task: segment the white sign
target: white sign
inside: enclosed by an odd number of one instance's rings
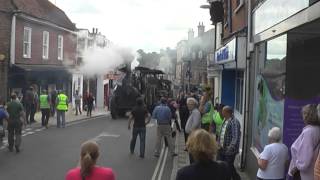
[[[221,48],[215,52],[215,59],[217,64],[223,64],[227,62],[235,61],[236,49],[236,38],[234,38],[234,39]]]

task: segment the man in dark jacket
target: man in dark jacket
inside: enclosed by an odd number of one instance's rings
[[[13,151],[13,147],[14,145],[17,153],[20,152],[21,137],[22,129],[23,122],[21,121],[21,117],[23,113],[23,106],[17,99],[17,98],[16,94],[12,94],[11,97],[11,102],[9,102],[7,106],[7,110],[9,114],[8,127],[8,137],[9,149],[11,153]],[[15,139],[14,137],[15,135]]]

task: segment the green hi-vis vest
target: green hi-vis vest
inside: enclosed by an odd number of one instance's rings
[[[223,122],[223,118],[221,117],[219,112],[217,111],[215,111],[213,115],[213,122],[215,123],[216,127],[216,135],[218,135],[219,137],[221,129]]]
[[[57,110],[61,110],[64,111],[68,110],[67,101],[68,96],[67,98],[67,96],[63,94],[59,94],[57,97],[58,99]]]
[[[212,104],[210,100],[209,104],[210,102],[210,111],[202,115],[202,116],[201,120],[202,124],[210,124],[212,121],[214,109]]]
[[[49,109],[50,107],[48,99],[48,95],[44,94],[42,95],[40,95],[40,109]]]

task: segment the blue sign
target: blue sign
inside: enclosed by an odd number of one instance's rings
[[[227,62],[235,61],[236,47],[236,40],[234,37],[234,39],[218,50],[216,51],[215,55],[215,59],[217,64],[223,64]]]

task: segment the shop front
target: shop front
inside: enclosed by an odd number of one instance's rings
[[[222,47],[216,51],[215,56],[216,65],[222,68],[218,68],[216,72],[220,73],[215,77],[215,82],[218,82],[219,96],[219,102],[226,105],[233,107],[234,111],[234,115],[236,119],[240,121],[241,127],[241,131],[242,135],[246,134],[245,133],[244,124],[244,104],[245,90],[244,86],[245,82],[246,58],[246,37],[236,36],[227,43]],[[240,159],[244,148],[243,145],[243,135],[240,144]]]
[[[301,107],[310,103],[320,103],[320,84],[317,82],[320,76],[320,55],[318,47],[320,43],[320,2],[301,0],[288,1],[282,0],[268,0],[257,9],[255,11],[253,21],[254,56],[250,79],[252,92],[251,105],[249,110],[252,123],[250,141],[248,145],[251,153],[248,158],[247,164],[250,175],[252,178],[256,175],[257,165],[249,162],[256,162],[259,155],[268,141],[268,131],[273,127],[280,127],[283,132],[283,141],[289,149],[294,141],[301,132],[304,126],[301,114]],[[268,22],[263,21],[263,17],[267,17],[269,8],[274,8],[281,16],[276,19],[270,18]],[[283,11],[284,6],[289,10]]]

